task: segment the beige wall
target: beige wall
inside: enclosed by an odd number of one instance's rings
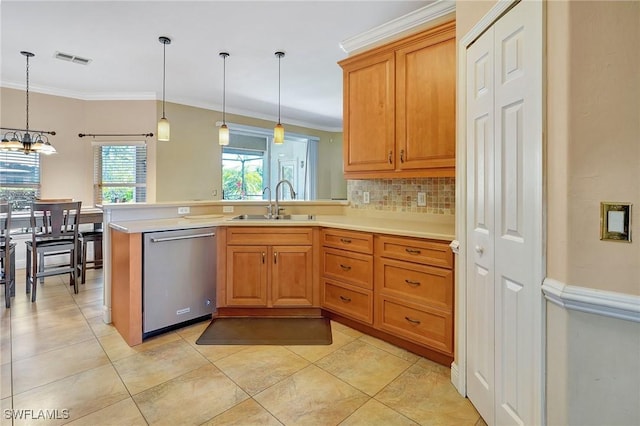
[[[600,241],[599,207],[601,201],[632,202],[635,208],[632,220],[632,234],[637,234],[640,216],[640,2],[603,1],[593,2],[574,2],[569,2],[569,61],[567,138],[559,141],[548,140],[549,147],[562,143],[567,144],[567,222],[567,241],[559,240],[549,233],[549,248],[568,243],[566,261],[567,283],[587,287],[640,295],[640,239],[630,244]],[[551,62],[548,67],[550,81],[556,68]],[[556,198],[549,198],[550,206],[556,202]],[[548,275],[553,277],[556,271],[550,269]],[[556,185],[550,178],[549,185]],[[550,34],[549,43],[554,40]]]
[[[93,151],[90,138],[79,138],[77,133],[136,133],[155,132],[155,102],[145,101],[87,101],[30,92],[30,128],[38,130],[56,131],[56,135],[49,138],[59,154],[48,156],[41,156],[41,198],[72,198],[82,201],[85,206],[93,205]],[[21,128],[25,127],[25,92],[20,90],[1,88],[1,122],[3,126]],[[154,174],[153,138],[149,138],[150,155],[149,168]],[[151,183],[151,194],[155,193]]]
[[[54,130],[58,133],[50,139],[58,152],[57,156],[41,156],[41,197],[46,198],[72,198],[83,201],[83,205],[93,205],[93,150],[90,137],[79,138],[78,133],[155,133],[162,105],[155,101],[88,101],[30,92],[30,127],[39,130]],[[221,193],[221,154],[215,123],[221,120],[221,113],[204,109],[169,103],[166,107],[166,115],[171,123],[171,142],[157,142],[155,137],[147,138],[147,202],[213,199],[213,189],[217,190],[219,200]],[[286,125],[287,131],[319,137],[318,198],[344,198],[346,194],[346,182],[342,176],[342,134]],[[25,127],[25,91],[0,87],[0,118],[3,126],[21,128]],[[227,114],[227,122],[270,128],[274,122]],[[143,140],[143,137],[99,137],[99,141]]]
[[[214,123],[222,120],[221,112],[175,104],[169,102],[165,107],[165,113],[171,124],[171,142],[158,142],[157,153],[157,201],[202,200],[221,199],[221,148],[218,144],[218,130]],[[342,176],[342,134],[322,131],[284,124],[286,132],[303,134],[319,137],[318,158],[318,185],[317,198],[326,199],[334,197],[343,198],[346,194],[346,182]],[[256,119],[232,114],[226,114],[226,123],[231,123],[271,129],[274,125],[273,121]],[[213,190],[217,190],[217,196],[213,196]]]

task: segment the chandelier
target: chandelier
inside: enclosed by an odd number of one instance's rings
[[[56,153],[56,149],[50,143],[47,135],[55,135],[56,131],[29,130],[29,58],[35,56],[32,52],[22,51],[20,53],[26,57],[26,124],[25,129],[10,128],[4,127],[0,127],[0,129],[7,132],[3,134],[0,144],[0,151],[21,151],[27,154],[32,152],[45,154],[47,155]]]

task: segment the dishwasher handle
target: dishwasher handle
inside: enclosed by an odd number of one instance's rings
[[[216,233],[206,233],[202,234],[198,234],[181,236],[170,237],[156,238],[151,238],[151,242],[155,243],[162,242],[181,240],[200,238],[209,237],[214,237]]]

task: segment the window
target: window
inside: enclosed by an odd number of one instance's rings
[[[26,155],[22,152],[14,151],[4,151],[0,153],[0,198],[8,200],[11,205],[13,211],[29,210],[31,203],[39,196],[40,188],[40,154],[32,153]]]
[[[119,144],[112,143],[106,144],[97,142],[94,146],[94,199],[96,204],[126,202],[146,202],[146,144],[127,142]]]
[[[316,178],[317,138],[304,135],[286,133],[284,144],[275,146],[272,142],[273,133],[272,129],[267,129],[228,124],[230,128],[230,138],[229,145],[222,147],[222,179],[223,199],[230,200],[254,200],[267,199],[268,193],[263,195],[264,188],[269,187],[273,192],[278,181],[286,179],[291,182],[297,195],[296,199],[306,200],[315,199],[316,189]],[[283,191],[279,199],[291,199],[289,191]],[[271,198],[275,198],[274,192]]]

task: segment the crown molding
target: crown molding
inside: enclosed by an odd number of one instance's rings
[[[155,92],[128,92],[104,93],[100,92],[90,93],[86,93],[56,89],[38,86],[30,86],[30,92],[63,97],[86,101],[155,101],[159,100]],[[282,123],[316,130],[337,133],[342,132],[342,127],[338,126],[329,126],[301,120],[284,120],[283,118]],[[179,99],[166,99],[166,103],[172,103],[194,107],[214,111],[222,111],[222,105],[193,102],[186,99]],[[245,109],[236,109],[227,107],[227,113],[245,116],[247,117],[269,121],[274,121],[274,116]],[[24,83],[1,82],[0,87],[25,91]]]
[[[344,40],[339,44],[340,48],[348,54],[361,50],[367,47],[384,41],[398,34],[432,22],[436,25],[436,20],[449,16],[454,17],[456,8],[454,0],[439,0],[421,8],[357,35]]]
[[[91,93],[72,91],[52,88],[44,86],[36,86],[30,85],[29,91],[47,95],[63,97],[87,101],[108,100],[157,100],[156,92],[95,92]],[[24,83],[2,82],[0,86],[1,87],[25,91],[25,87]]]

